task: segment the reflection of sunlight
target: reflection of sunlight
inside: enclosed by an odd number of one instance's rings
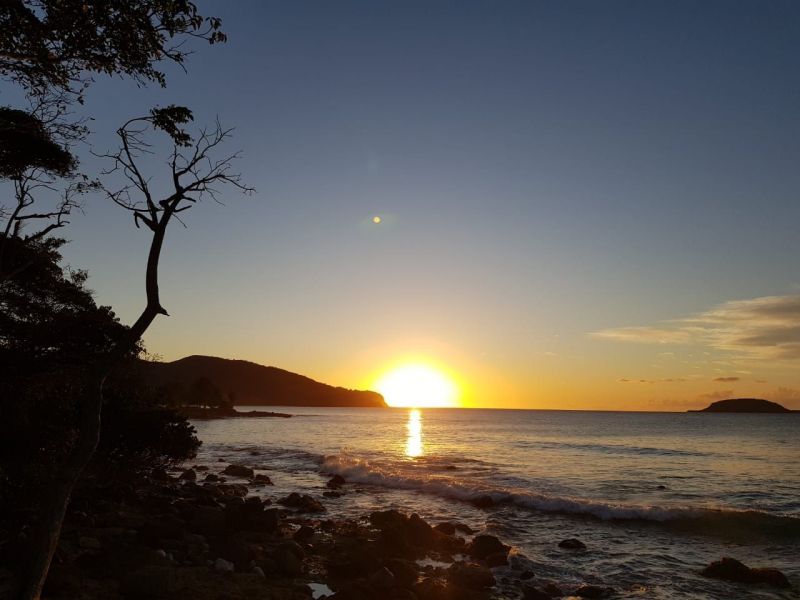
[[[421,412],[417,409],[410,409],[407,425],[407,438],[405,454],[409,457],[418,457],[423,454],[422,427]]]

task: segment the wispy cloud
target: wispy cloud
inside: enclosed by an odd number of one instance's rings
[[[698,314],[649,326],[624,327],[601,330],[590,334],[596,337],[615,341],[664,344],[701,344],[717,350],[727,351],[744,358],[754,358],[794,360],[800,359],[800,293],[782,296],[768,296],[745,300],[728,301]]]
[[[717,377],[712,380],[715,382],[735,382],[740,380],[741,378],[737,376],[725,376],[721,377]]]

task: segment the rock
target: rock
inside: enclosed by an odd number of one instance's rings
[[[495,583],[495,579],[490,570],[477,564],[459,561],[452,564],[447,570],[447,577],[448,581],[457,586],[472,590],[492,587]]]
[[[144,527],[140,530],[140,534],[143,540],[152,546],[163,547],[164,540],[173,540],[181,538],[184,532],[184,522],[176,517],[168,516],[160,518],[155,518],[151,519],[145,523]]]
[[[156,468],[151,471],[150,474],[153,480],[162,482],[169,481],[172,479],[165,469],[161,468]]]
[[[656,489],[663,490],[667,489],[666,488],[666,486],[662,484],[660,485],[658,485]]]
[[[251,572],[256,575],[262,578],[265,578],[265,574],[261,567],[257,566],[254,566]]]
[[[432,527],[415,513],[410,516],[407,523],[407,527],[411,543],[417,546],[428,548],[432,546],[436,538]]]
[[[197,475],[194,469],[189,469],[185,470],[180,476],[179,479],[183,480],[194,481],[197,479]]]
[[[98,550],[102,548],[101,542],[97,538],[86,536],[81,536],[78,541],[78,546],[83,549],[94,550]]]
[[[603,587],[595,585],[583,584],[573,592],[573,595],[582,598],[597,599],[604,598],[613,594],[614,594],[614,589],[609,587]]]
[[[256,474],[253,480],[253,483],[264,485],[274,485],[269,476],[262,474]]]
[[[279,547],[273,554],[272,557],[276,564],[277,570],[289,577],[296,577],[302,575],[302,558],[285,544]]]
[[[455,525],[456,530],[466,534],[467,535],[472,535],[476,532],[473,529],[468,526],[464,524],[458,523],[453,524]]]
[[[472,505],[478,508],[492,508],[495,504],[494,500],[488,495],[482,495],[473,498],[469,501]]]
[[[190,524],[190,528],[192,531],[206,535],[220,535],[226,530],[226,516],[224,511],[219,508],[204,506],[198,506],[194,512]]]
[[[573,538],[569,538],[561,541],[558,545],[560,548],[574,550],[586,550],[586,545],[578,539]]]
[[[449,522],[445,522],[443,523],[439,523],[433,528],[447,535],[454,535],[456,531],[456,528],[454,524]]]
[[[282,505],[294,508],[302,512],[323,512],[326,510],[320,502],[309,495],[305,494],[302,495],[295,492],[292,492],[286,497],[278,501]]]
[[[340,492],[336,491],[325,491],[322,493],[323,497],[332,498],[338,498],[344,495]]]
[[[762,583],[776,587],[783,588],[792,587],[786,576],[781,571],[771,568],[749,568],[738,560],[728,557],[723,557],[720,561],[716,561],[707,566],[700,574],[706,577],[721,579],[745,583]]]
[[[230,464],[222,472],[222,474],[237,477],[252,479],[255,475],[253,469],[242,465]]]
[[[397,510],[392,509],[385,511],[376,511],[370,514],[369,518],[371,525],[377,529],[383,530],[389,528],[402,528],[407,524],[408,518]]]
[[[546,584],[543,589],[544,592],[548,594],[552,597],[556,597],[559,598],[565,595],[561,589],[558,586],[551,582]]]
[[[501,553],[507,554],[511,547],[505,545],[495,536],[485,534],[476,536],[468,546],[467,551],[469,555],[475,558],[482,559],[490,555]]]
[[[546,592],[528,584],[523,585],[522,592],[522,600],[551,600],[551,595]]]
[[[217,482],[220,480],[219,476],[213,473],[207,473],[204,479],[205,482]]]
[[[524,581],[524,580],[528,580],[534,577],[534,572],[528,569],[527,569],[520,574],[520,579]]]
[[[424,579],[413,586],[413,591],[420,600],[446,600],[450,598],[456,600],[457,596],[453,595],[443,582],[434,578],[429,578]]]
[[[415,562],[396,558],[387,560],[385,564],[394,576],[398,586],[405,588],[409,588],[415,584],[418,578],[419,568]]]
[[[327,487],[333,489],[337,489],[346,483],[345,479],[341,475],[335,474],[326,484]]]
[[[508,553],[504,551],[488,555],[484,560],[489,568],[493,568],[506,565],[508,564],[507,554]]]
[[[241,571],[247,570],[251,562],[255,557],[253,550],[247,542],[243,538],[236,536],[219,538],[213,545],[212,549],[218,556],[234,564],[237,569]]]
[[[368,582],[371,587],[380,590],[387,590],[395,586],[395,576],[390,570],[385,567],[383,567],[370,576]]]
[[[306,542],[312,539],[315,533],[314,529],[307,525],[302,525],[294,534],[294,539],[302,542]]]
[[[234,572],[234,564],[222,558],[217,558],[213,564],[214,569],[221,572]]]

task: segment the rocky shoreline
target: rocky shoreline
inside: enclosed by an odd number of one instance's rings
[[[292,414],[267,411],[252,410],[248,411],[240,411],[231,407],[213,408],[191,407],[180,407],[179,412],[189,419],[203,420],[210,419],[235,418],[291,418]]]
[[[357,520],[339,520],[327,517],[325,499],[357,492],[341,477],[335,474],[316,496],[294,493],[270,499],[263,494],[272,484],[270,478],[245,465],[220,463],[218,471],[203,465],[171,473],[158,469],[128,485],[77,496],[67,520],[43,597],[87,600],[160,599],[368,600],[378,598],[405,600],[479,600],[500,599],[547,600],[553,598],[607,598],[616,595],[611,587],[587,584],[567,587],[557,582],[540,579],[531,571],[515,572],[513,549],[496,537],[455,522],[428,523],[416,514],[407,515],[394,510],[375,511]],[[786,587],[790,584],[775,570],[751,570],[727,559],[709,566],[707,576]],[[586,550],[580,539],[565,539],[559,546],[578,552]],[[0,587],[10,591],[14,581],[7,579]]]

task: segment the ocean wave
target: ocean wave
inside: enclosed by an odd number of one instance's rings
[[[325,456],[321,469],[327,473],[343,475],[348,481],[394,489],[407,490],[475,504],[489,497],[494,505],[511,505],[534,511],[578,516],[608,521],[639,521],[659,524],[688,533],[716,535],[728,538],[752,537],[792,539],[800,542],[800,518],[786,515],[775,515],[760,511],[697,507],[668,507],[653,505],[634,505],[542,494],[526,491],[492,487],[482,482],[466,481],[430,473],[412,474],[391,465],[382,465],[343,454]]]

